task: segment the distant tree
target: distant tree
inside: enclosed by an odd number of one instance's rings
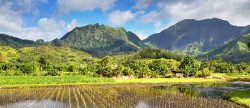
[[[38,62],[40,66],[40,71],[43,71],[44,68],[46,68],[48,63],[44,57],[40,57],[38,60]]]
[[[138,78],[143,78],[150,77],[152,74],[152,70],[150,70],[149,65],[151,61],[149,60],[144,59],[140,59],[138,60],[134,60],[134,61],[130,63],[130,68],[133,69],[133,70],[135,74],[135,76],[140,77]]]
[[[190,76],[196,75],[195,74],[195,72],[197,72],[199,68],[199,65],[197,64],[199,64],[194,58],[189,55],[188,56],[187,55],[181,63],[179,67],[182,71],[186,73]]]
[[[160,59],[152,60],[154,61],[150,64],[150,68],[153,72],[154,70],[154,77],[159,77],[159,75],[163,76],[167,74],[171,73],[170,67],[171,68],[167,63],[167,59],[162,58]]]
[[[134,75],[134,71],[128,66],[126,67],[124,67],[123,74],[123,75],[128,76],[133,76]]]
[[[77,72],[78,70],[77,66],[73,64],[72,64],[68,66],[67,71],[72,72]]]
[[[112,77],[112,66],[111,68],[112,64],[112,58],[109,56],[105,56],[99,63],[97,67],[97,74],[100,76],[108,77]]]
[[[25,63],[27,64],[23,64],[20,68],[21,71],[25,74],[29,74],[34,72],[35,70],[35,66],[34,68],[33,64],[29,63]]]
[[[45,75],[50,76],[59,76],[60,75],[57,69],[50,65],[49,65],[47,70],[47,74]]]
[[[120,64],[114,71],[113,69],[113,76],[117,76],[117,77],[121,76],[125,68],[124,65]]]
[[[143,49],[139,52],[138,56],[139,54],[140,58],[146,59],[145,58],[157,59],[161,58],[170,59],[174,59],[178,61],[181,61],[183,57],[183,56],[180,55],[175,53],[170,52],[170,51],[159,49],[145,48],[147,49]]]
[[[36,40],[36,43],[39,44],[43,44],[44,42],[44,40],[43,39],[40,39]]]
[[[196,75],[194,76],[201,77],[206,77],[211,75],[211,73],[209,69],[207,68],[202,68],[204,69],[200,70],[194,74]]]
[[[250,43],[249,41],[248,46],[250,49]]]

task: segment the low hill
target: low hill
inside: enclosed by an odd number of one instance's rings
[[[4,34],[0,34],[0,46],[10,46],[14,48],[20,48],[30,46],[35,46],[36,44],[36,42],[29,40],[25,40],[21,39],[11,36]]]
[[[223,57],[221,58],[225,61],[230,61],[234,63],[245,62],[249,62],[250,60],[250,51],[247,45],[250,39],[250,34],[246,34],[248,35],[242,35],[238,38],[234,39],[223,45],[218,48],[215,49],[200,55],[195,58],[197,58],[204,61],[205,60],[208,58],[209,59],[215,59],[217,57]]]

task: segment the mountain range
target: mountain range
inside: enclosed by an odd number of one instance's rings
[[[227,21],[216,18],[211,19],[197,20],[192,19],[188,19],[181,21],[170,27],[164,30],[159,33],[153,34],[144,40],[140,40],[137,35],[132,32],[127,31],[123,28],[118,28],[110,27],[105,25],[93,24],[81,27],[77,27],[63,36],[59,39],[55,39],[50,42],[45,42],[42,40],[33,41],[29,40],[24,40],[4,34],[0,34],[0,45],[6,46],[10,46],[14,48],[20,48],[30,46],[52,45],[57,46],[69,47],[80,50],[88,52],[95,55],[103,55],[120,54],[124,53],[137,51],[143,48],[153,47],[154,48],[159,48],[181,53],[182,54],[189,54],[197,57],[198,59],[203,60],[207,59],[207,55],[211,59],[217,56],[222,56],[226,61],[231,59],[236,62],[241,61],[242,58],[240,56],[244,56],[246,57],[250,55],[249,51],[247,47],[247,42],[250,41],[249,37],[250,29],[250,25],[243,27],[235,26],[231,24]],[[244,59],[250,62],[250,59]],[[236,52],[240,52],[240,55]]]
[[[196,55],[218,47],[222,45],[226,42],[230,40],[238,37],[243,34],[249,33],[249,27],[240,27],[232,25],[227,21],[216,18],[212,18],[214,19],[208,19],[197,21],[198,20],[188,19],[184,20],[166,29],[159,33],[151,35],[146,39],[143,41],[145,42],[157,47],[157,48],[161,48],[169,50],[181,52],[181,53],[186,54]]]

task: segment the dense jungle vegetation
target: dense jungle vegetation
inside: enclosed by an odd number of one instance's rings
[[[205,77],[210,75],[213,73],[229,73],[237,75],[242,75],[250,73],[250,64],[248,63],[233,64],[229,62],[223,62],[219,56],[216,60],[211,60],[206,62],[202,62],[197,60],[189,55],[185,56],[165,50],[159,49],[143,49],[137,52],[130,53],[122,55],[110,56],[106,56],[102,58],[95,58],[88,54],[81,51],[71,49],[67,47],[44,46],[34,47],[26,47],[18,49],[15,49],[8,46],[0,46],[0,74],[5,76],[22,75],[45,76],[51,76],[74,75],[83,75],[97,77],[119,77],[142,78],[167,78],[174,77],[176,73],[183,73],[183,77]]]

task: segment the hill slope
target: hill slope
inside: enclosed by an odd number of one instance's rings
[[[246,62],[250,61],[250,51],[247,45],[250,39],[250,34],[246,34],[248,35],[242,35],[238,38],[232,40],[218,48],[215,49],[203,54],[196,57],[197,58],[204,61],[205,60],[206,60],[208,56],[209,59],[213,59],[217,57],[218,56],[223,57],[221,58],[225,61],[230,61],[235,63]]]
[[[231,25],[228,21],[221,20],[221,19],[214,18],[212,19],[207,19],[198,21],[196,20],[190,19],[184,20],[166,29],[159,33],[151,35],[146,40],[145,38],[144,42],[152,44],[158,47],[159,48],[163,48],[168,50],[177,51],[186,54],[191,54],[195,55],[212,49],[222,45],[226,42],[241,35],[241,34],[245,34],[250,32],[250,27],[239,27]]]
[[[137,43],[139,41],[138,40],[128,37],[126,30],[122,28],[113,28],[108,26],[96,24],[92,25],[88,25],[83,27],[78,27],[74,29],[70,32],[65,35],[59,40],[60,39],[53,40],[54,45],[61,46],[66,46],[82,50],[85,50],[98,53],[105,53],[107,54],[129,52],[133,51],[137,51],[140,47],[139,47],[134,43],[129,40],[131,40]]]
[[[26,47],[18,49],[15,49],[8,46],[0,46],[0,64],[1,62],[6,63],[14,63],[18,61],[19,62],[24,63],[37,62],[40,58],[44,58],[48,63],[48,64],[52,64],[58,66],[62,65],[66,65],[66,66],[72,63],[77,63],[82,64],[88,61],[94,60],[96,58],[94,58],[90,55],[81,51],[76,50],[68,48],[69,47],[64,47],[46,46]]]
[[[29,40],[24,40],[14,37],[4,34],[0,34],[0,46],[10,46],[14,48],[20,48],[29,46],[33,46],[36,45],[36,42]]]

